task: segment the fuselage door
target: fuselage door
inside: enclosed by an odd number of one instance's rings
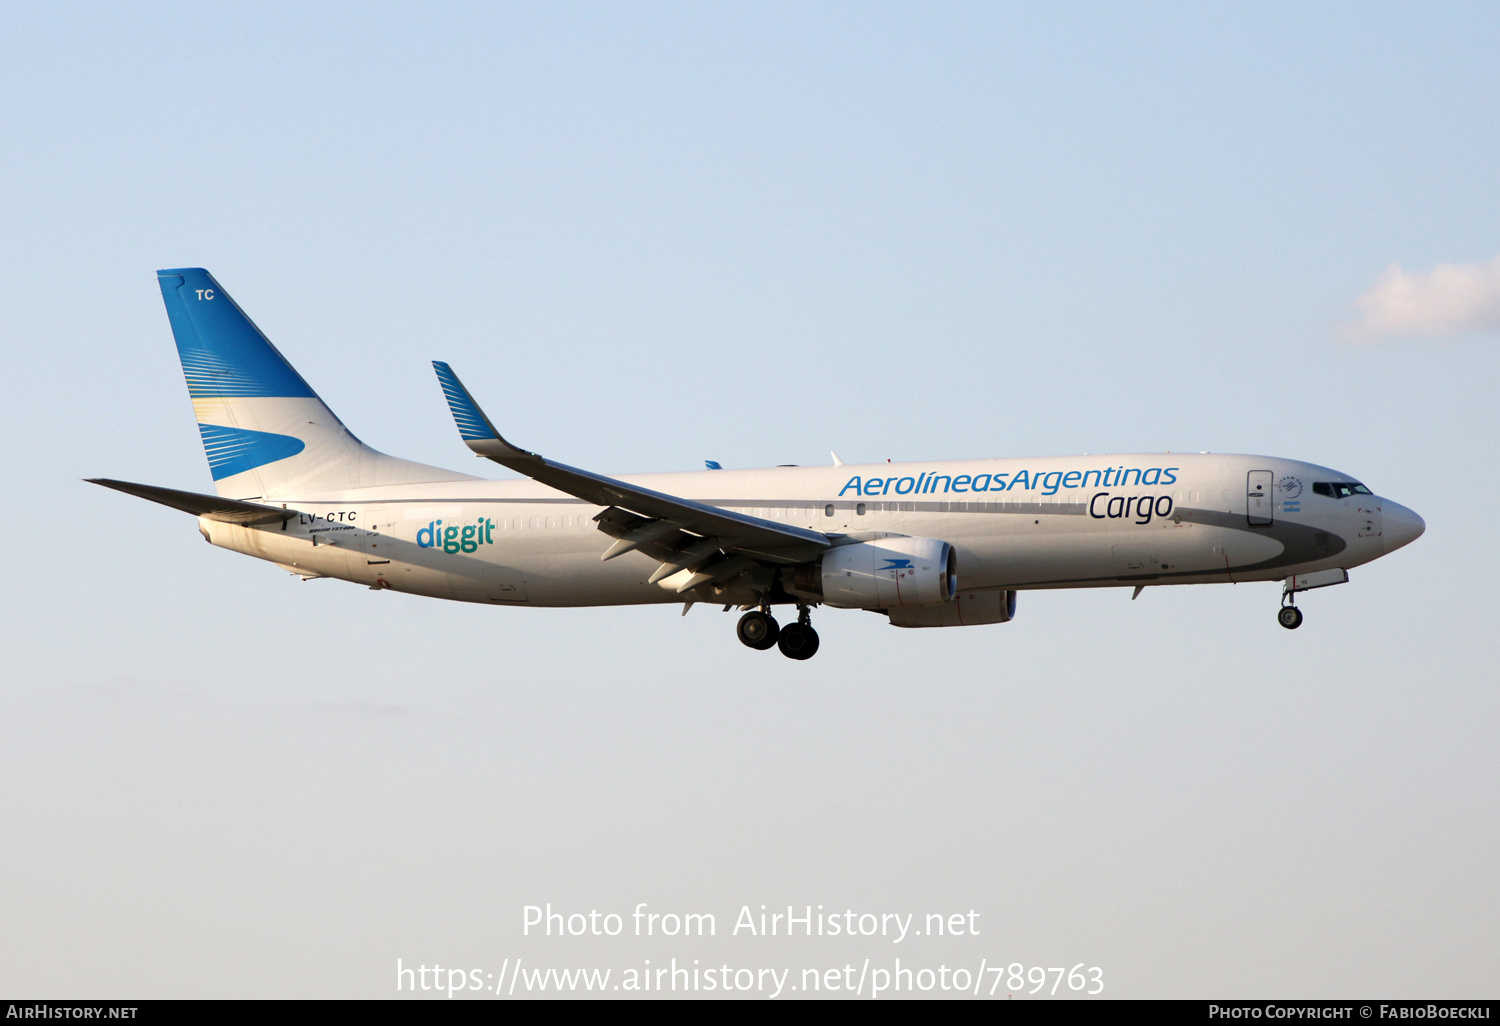
[[[369,506],[348,513],[349,527],[330,538],[328,534],[323,535],[321,545],[334,541],[347,549],[349,564],[349,579],[378,588],[390,586],[384,580],[391,562],[391,553],[387,531],[389,526],[376,522],[387,519],[388,506]]]
[[[388,523],[390,509],[386,506],[370,506],[361,511],[364,522],[361,526],[360,535],[360,544],[367,565],[381,565],[389,563],[393,552],[391,529],[394,525]]]
[[[1247,491],[1247,518],[1250,526],[1267,526],[1273,524],[1273,496],[1272,492],[1273,472],[1268,470],[1256,470],[1248,472]]]

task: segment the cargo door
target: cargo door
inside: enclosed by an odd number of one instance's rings
[[[444,548],[449,585],[456,597],[471,601],[486,601],[504,603],[525,603],[529,601],[528,579],[519,568],[502,562],[495,546],[493,525],[488,518],[469,517],[456,524],[458,552],[450,553]]]
[[[1116,578],[1154,576],[1160,571],[1160,564],[1151,551],[1151,546],[1144,544],[1126,544],[1112,546],[1113,566]]]
[[[516,603],[524,603],[529,602],[528,582],[518,569],[506,567],[497,567],[495,571],[487,577],[486,597],[493,602]]]

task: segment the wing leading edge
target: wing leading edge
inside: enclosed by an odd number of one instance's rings
[[[566,494],[606,508],[594,518],[600,530],[618,540],[600,557],[607,560],[637,549],[662,563],[651,579],[653,583],[683,571],[694,571],[676,590],[680,592],[732,579],[758,563],[789,565],[811,561],[832,544],[827,534],[777,523],[657,491],[558,463],[505,441],[446,362],[432,362],[464,443],[475,453]]]

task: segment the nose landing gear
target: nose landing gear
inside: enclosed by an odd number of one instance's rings
[[[1295,606],[1295,598],[1297,593],[1325,587],[1347,583],[1349,579],[1348,570],[1341,568],[1334,568],[1293,575],[1285,579],[1283,588],[1282,607],[1278,613],[1278,621],[1285,629],[1296,629],[1303,621],[1303,615]]]
[[[1277,615],[1278,622],[1283,627],[1290,630],[1298,628],[1303,623],[1303,614],[1297,607],[1288,602],[1281,607]]]

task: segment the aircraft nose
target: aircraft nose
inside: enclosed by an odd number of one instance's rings
[[[1388,502],[1383,504],[1383,521],[1382,534],[1385,548],[1388,553],[1406,545],[1420,537],[1425,532],[1425,523],[1421,517],[1412,510],[1398,504]]]

